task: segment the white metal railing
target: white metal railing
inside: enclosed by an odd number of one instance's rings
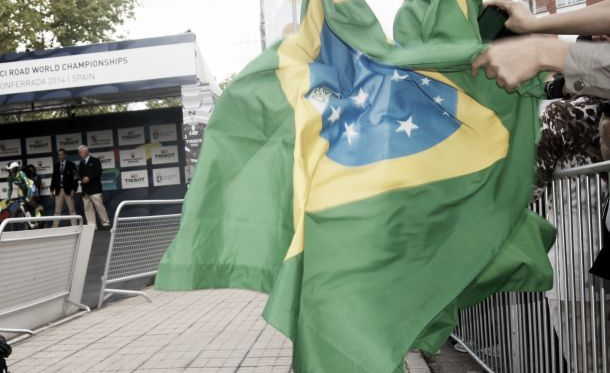
[[[86,306],[69,300],[82,226],[82,216],[54,216],[52,217],[20,218],[5,219],[0,225],[0,317],[6,316],[62,298],[65,300],[64,309],[69,303],[87,312],[91,310]],[[6,232],[7,226],[12,225],[53,221],[72,220],[78,220],[79,224],[70,228],[54,229],[47,229],[25,232]],[[28,329],[5,328],[0,325],[1,332],[34,334]]]
[[[178,200],[153,200],[125,201],[120,204],[116,211],[111,232],[111,236],[98,304],[100,308],[107,296],[114,294],[133,295],[141,295],[150,302],[150,298],[144,292],[106,287],[109,285],[122,283],[130,280],[151,277],[156,275],[161,260],[167,249],[173,240],[179,228],[181,213],[122,217],[121,215],[127,208],[137,206],[180,206],[184,200]]]
[[[543,197],[531,205],[532,210],[545,217],[556,226],[558,231],[556,243],[549,254],[554,270],[554,289],[545,293],[516,293],[496,294],[478,305],[461,311],[459,326],[452,337],[464,346],[487,372],[508,373],[610,373],[610,298],[607,293],[607,283],[588,272],[602,247],[603,206],[607,193],[606,177],[610,169],[610,161],[596,164],[558,171]]]

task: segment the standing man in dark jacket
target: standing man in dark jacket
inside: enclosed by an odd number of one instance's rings
[[[101,175],[102,171],[101,162],[96,158],[90,155],[88,147],[82,144],[78,149],[81,160],[78,169],[78,177],[81,181],[82,195],[86,220],[88,225],[95,225],[97,230],[95,213],[96,211],[104,227],[109,227],[110,224],[107,212],[102,199],[102,192]]]
[[[64,202],[67,204],[69,213],[71,215],[76,215],[74,195],[78,187],[78,182],[76,179],[77,173],[75,164],[67,159],[67,155],[65,149],[58,149],[57,156],[58,161],[54,165],[50,189],[51,195],[54,199],[55,203],[55,210],[54,215],[57,216],[62,215]],[[59,221],[53,221],[53,228],[59,227]],[[71,224],[76,226],[76,221],[72,219]]]

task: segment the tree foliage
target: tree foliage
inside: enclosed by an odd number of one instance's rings
[[[0,0],[0,53],[8,53],[25,49],[41,49],[79,44],[104,42],[116,37],[117,27],[134,16],[134,9],[137,4],[137,0]]]

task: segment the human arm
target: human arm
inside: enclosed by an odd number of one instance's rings
[[[83,183],[87,184],[93,181],[98,181],[101,177],[102,170],[101,163],[98,158],[91,158],[89,169],[86,176],[83,176],[82,181]]]
[[[98,158],[94,158],[94,161],[92,167],[92,172],[89,178],[89,181],[96,181],[100,179],[101,178],[102,170],[101,162]]]
[[[7,199],[9,199],[10,200],[12,196],[13,186],[13,178],[9,176],[8,181],[8,186]]]
[[[603,35],[610,34],[610,4],[610,0],[605,0],[587,7],[572,11],[552,14],[544,17],[535,17],[522,3],[514,2],[510,0],[490,0],[485,2],[485,6],[496,6],[505,10],[510,15],[505,26],[516,33],[529,34],[535,33],[552,34],[595,35]]]
[[[60,168],[59,163],[54,164],[53,172],[51,182],[51,184],[49,188],[51,196],[55,196],[55,191],[60,189],[60,171],[59,173]]]
[[[484,68],[487,77],[497,79],[498,85],[510,91],[517,89],[521,83],[534,77],[542,71],[564,71],[565,62],[571,43],[552,38],[537,36],[535,37],[520,37],[501,40],[493,44],[472,63],[472,73],[475,77],[480,68]]]
[[[606,98],[610,98],[610,43],[601,42],[597,43],[578,42],[571,45],[565,59],[564,68],[565,84],[565,88],[570,92],[577,95],[586,95]]]
[[[26,174],[22,171],[20,171],[17,176],[21,181],[22,185],[24,186],[24,190],[22,190],[24,199],[28,199],[31,195],[32,191],[32,185],[34,181],[29,179]]]
[[[78,188],[78,167],[75,163],[68,161],[67,162],[67,168],[68,172],[65,177],[64,182],[68,182],[70,186],[70,190],[72,195]]]

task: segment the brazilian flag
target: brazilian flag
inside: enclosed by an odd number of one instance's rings
[[[299,373],[400,373],[402,358],[409,349],[419,348],[432,353],[445,341],[457,323],[457,310],[477,303],[496,291],[544,291],[552,286],[552,271],[545,253],[555,239],[552,226],[526,209],[532,194],[541,79],[534,79],[510,95],[481,73],[473,79],[469,63],[484,49],[476,21],[482,6],[479,0],[407,0],[396,16],[393,41],[389,41],[365,0],[310,0],[304,3],[301,31],[265,51],[236,78],[222,96],[210,121],[196,174],[185,199],[180,231],[161,263],[156,285],[159,289],[246,288],[271,294],[263,316],[294,342],[294,372]]]

